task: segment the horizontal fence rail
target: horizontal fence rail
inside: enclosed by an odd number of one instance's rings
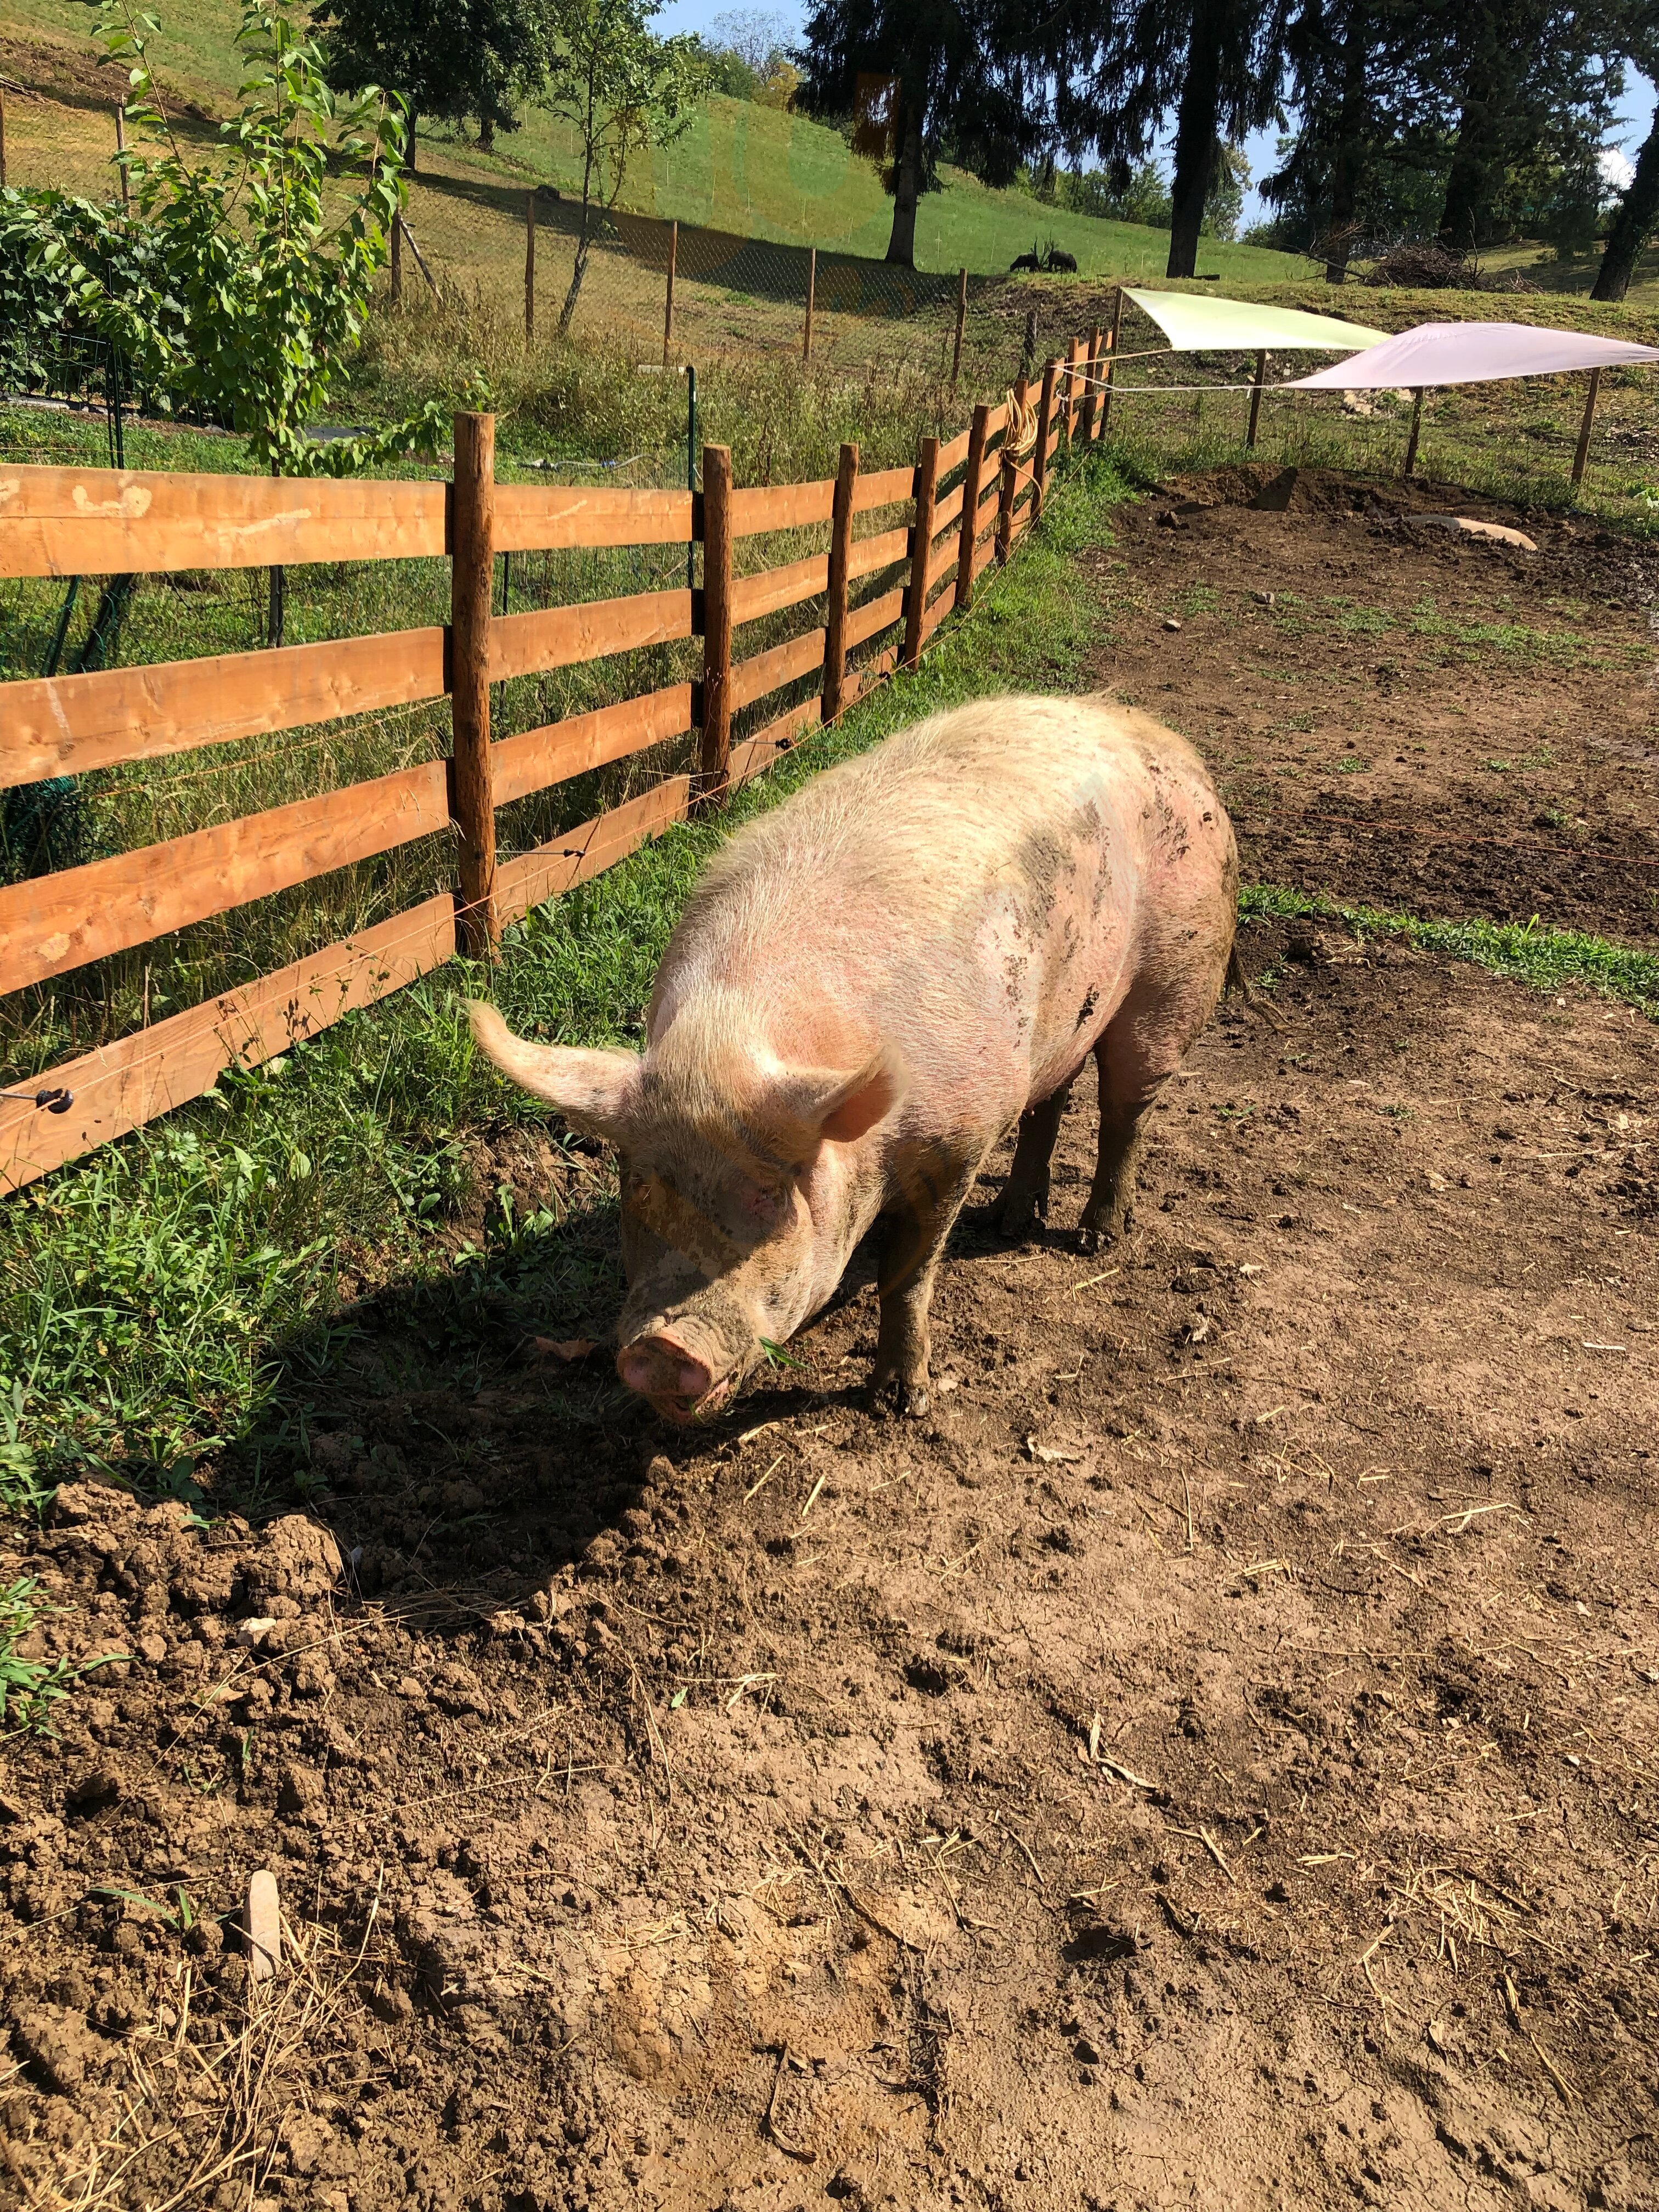
[[[948,441],[926,437],[914,465],[863,471],[856,446],[844,446],[836,477],[801,484],[734,489],[726,449],[706,447],[701,493],[495,484],[490,417],[458,417],[453,482],[317,481],[37,466],[0,466],[0,579],[58,578],[442,558],[451,564],[453,621],[422,629],[15,682],[0,686],[0,790],[449,698],[454,755],[0,888],[0,994],[16,992],[425,837],[449,839],[459,885],[283,968],[12,1087],[73,1095],[69,1108],[48,1112],[28,1097],[0,1100],[0,1191],[13,1189],[202,1094],[228,1068],[255,1066],[464,952],[487,957],[507,923],[586,880],[753,776],[916,657],[947,612],[971,606],[976,579],[1038,516],[1053,452],[1105,427],[1094,396],[1109,353],[1097,332],[1045,368],[1038,401],[1024,384]],[[682,544],[702,548],[701,585],[495,615],[491,580],[496,554]],[[495,741],[489,731],[491,684],[700,637],[702,674]],[[495,860],[495,810],[695,732],[696,764],[516,857]],[[829,526],[830,547],[753,573],[732,574],[738,541]],[[807,614],[798,635],[734,659],[732,629],[799,607]],[[815,689],[734,743],[732,718],[811,678]],[[902,505],[909,519],[882,527],[883,512]]]

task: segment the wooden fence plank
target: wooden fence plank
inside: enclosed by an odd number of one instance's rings
[[[939,594],[931,606],[924,613],[921,627],[921,635],[924,644],[950,612],[954,611],[954,592],[946,592]],[[954,570],[954,557],[951,565]]]
[[[443,483],[312,479],[27,465],[0,462],[0,578],[157,572],[194,568],[227,568],[443,556],[447,550],[447,486]]]
[[[682,588],[496,617],[491,627],[490,679],[497,681],[692,635],[692,594]]]
[[[847,643],[849,650],[900,618],[903,612],[907,593],[906,586],[900,586],[849,611],[847,626]]]
[[[908,557],[910,532],[903,526],[893,530],[854,541],[851,548],[848,567],[848,580],[854,580],[902,561]]]
[[[915,494],[915,470],[908,466],[861,475],[854,495],[854,513],[860,513],[909,500]]]
[[[801,484],[734,490],[732,498],[733,536],[739,537],[830,520],[832,514],[835,479],[828,479]]]
[[[956,570],[959,557],[959,546],[954,536],[945,546],[938,549],[927,568],[923,594],[924,602],[942,578]]]
[[[820,627],[736,665],[732,671],[731,689],[732,708],[734,713],[779,687],[823,665],[826,632]]]
[[[963,487],[959,484],[946,498],[936,504],[933,517],[933,535],[936,538],[939,533],[958,520],[962,511],[963,498]]]
[[[512,551],[690,542],[692,503],[690,491],[496,485],[495,541],[497,550]]]
[[[127,853],[0,889],[0,994],[26,987],[448,827],[447,763],[440,760]]]
[[[757,574],[733,579],[732,588],[732,618],[734,624],[757,619],[826,592],[829,580],[828,555],[813,556]]]
[[[496,743],[492,749],[492,772],[497,807],[688,732],[693,722],[693,687],[687,682],[532,730]]]
[[[734,788],[767,769],[781,754],[793,749],[803,733],[823,724],[823,702],[820,695],[787,711],[754,737],[733,747],[731,757],[730,784]]]
[[[971,434],[971,427],[941,447],[939,462],[939,473],[942,477],[965,460],[969,451]]]
[[[641,796],[558,836],[528,854],[500,864],[497,872],[497,898],[504,919],[513,920],[599,873],[688,814],[692,779],[681,775],[666,780]]]
[[[973,560],[973,574],[975,578],[997,558],[998,550],[995,535],[994,532],[981,542],[975,550]]]
[[[454,900],[446,891],[352,938],[35,1078],[31,1086],[61,1085],[73,1093],[73,1105],[59,1116],[21,1102],[0,1102],[0,1191],[12,1190],[199,1096],[230,1066],[256,1066],[331,1025],[346,1013],[394,993],[450,958],[455,951]]]
[[[445,630],[435,628],[8,684],[0,688],[0,787],[93,769],[439,697],[445,692]]]

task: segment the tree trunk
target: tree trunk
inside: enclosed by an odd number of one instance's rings
[[[894,213],[891,234],[885,258],[889,263],[915,268],[915,236],[921,168],[921,112],[907,89],[902,95],[901,139],[896,165]]]
[[[1632,179],[1620,204],[1591,295],[1597,301],[1620,301],[1625,298],[1639,255],[1659,224],[1659,111],[1656,107],[1652,128],[1638,155]]]
[[[1494,171],[1502,170],[1501,118],[1505,107],[1506,71],[1492,10],[1482,9],[1474,36],[1457,137],[1438,232],[1439,242],[1455,251],[1468,251],[1483,241],[1486,217],[1491,204]]]
[[[1171,277],[1192,277],[1195,273],[1196,252],[1207,198],[1215,177],[1218,145],[1218,129],[1223,8],[1216,0],[1199,0],[1194,7],[1175,141],[1171,234],[1166,274]]]
[[[1338,144],[1332,173],[1331,242],[1324,274],[1328,284],[1344,284],[1352,244],[1352,231],[1358,201],[1359,186],[1367,149],[1365,137],[1365,44],[1361,11],[1357,6],[1351,15],[1344,51],[1342,92],[1338,125]]]
[[[406,124],[405,167],[410,177],[414,177],[416,168],[416,130],[417,111],[413,100],[407,102]]]

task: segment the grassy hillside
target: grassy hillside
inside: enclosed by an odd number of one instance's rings
[[[774,110],[715,96],[699,114],[685,140],[641,163],[623,198],[636,210],[768,239],[879,257],[886,252],[892,210],[869,163],[856,158],[836,131]],[[93,190],[106,174],[112,136],[107,107],[122,88],[118,73],[95,70],[87,9],[75,0],[5,0],[0,6],[0,70],[54,97],[14,100],[8,129],[13,182],[66,182]],[[1165,265],[1167,235],[1140,226],[1104,222],[1044,207],[1020,191],[989,191],[960,172],[946,170],[946,190],[926,198],[917,224],[918,259],[922,267],[988,273],[1005,270],[1018,253],[1053,243],[1074,253],[1083,273],[1155,276]],[[234,96],[235,72],[229,42],[238,16],[236,0],[162,0],[163,37],[151,48],[165,80],[182,97],[222,112]],[[421,167],[508,186],[529,178],[571,187],[580,176],[571,131],[540,111],[528,110],[522,130],[502,140],[494,159],[442,132],[422,132]],[[1285,254],[1205,241],[1200,267],[1239,282],[1265,282],[1300,273],[1300,261]]]

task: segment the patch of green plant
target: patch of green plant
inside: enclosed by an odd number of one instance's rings
[[[1315,894],[1268,884],[1247,887],[1240,896],[1240,917],[1279,920],[1319,917],[1340,921],[1358,937],[1394,938],[1423,950],[1464,960],[1540,991],[1553,992],[1572,983],[1633,1006],[1650,1018],[1659,1020],[1659,954],[1623,946],[1595,935],[1540,925],[1535,916],[1525,925],[1479,920],[1432,920],[1366,906],[1346,906]]]
[[[61,1656],[53,1661],[25,1657],[18,1649],[46,1614],[65,1611],[46,1601],[39,1577],[23,1577],[0,1589],[0,1729],[15,1734],[29,1730],[51,1735],[50,1719],[52,1710],[70,1695],[76,1682],[101,1666],[127,1655],[110,1652],[76,1665]]]

